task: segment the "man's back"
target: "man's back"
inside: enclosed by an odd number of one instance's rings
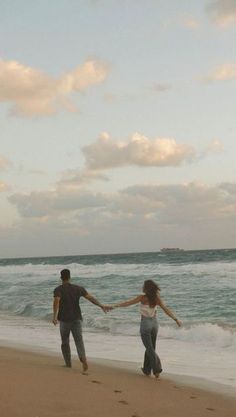
[[[58,320],[67,322],[69,321],[78,320],[76,319],[82,320],[82,316],[81,311],[79,304],[79,300],[81,296],[86,296],[87,292],[83,287],[66,282],[59,286],[54,290],[54,297],[60,297],[60,300],[58,316]]]

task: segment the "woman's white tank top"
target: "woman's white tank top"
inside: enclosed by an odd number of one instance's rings
[[[147,304],[140,303],[140,311],[141,315],[145,317],[149,317],[152,318],[156,316],[157,306],[157,305],[153,307],[151,307]]]

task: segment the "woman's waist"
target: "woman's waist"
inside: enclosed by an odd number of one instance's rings
[[[157,321],[157,315],[155,312],[155,315],[151,316],[149,316],[141,314],[141,320],[150,320],[151,321],[152,320]]]

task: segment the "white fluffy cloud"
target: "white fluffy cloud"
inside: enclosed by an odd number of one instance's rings
[[[207,82],[214,81],[219,81],[232,80],[236,79],[236,64],[231,64],[227,63],[229,64],[223,64],[217,67],[210,73],[205,77],[205,81],[209,81]]]
[[[86,160],[86,164],[89,169],[96,170],[100,170],[117,167],[133,165],[145,167],[149,167],[154,166],[158,167],[165,166],[177,166],[192,159],[195,153],[192,147],[182,144],[177,144],[176,139],[162,138],[150,139],[143,135],[136,133],[127,141],[116,142],[110,138],[109,134],[103,133],[96,142],[82,149]]]
[[[210,16],[213,21],[218,25],[222,27],[227,27],[235,23],[236,23],[236,1],[234,0],[212,0],[209,4],[207,8]]]
[[[11,104],[11,111],[16,114],[30,117],[31,116],[47,115],[54,114],[58,109],[62,107],[69,111],[74,111],[76,108],[69,99],[69,95],[74,92],[79,92],[85,90],[92,85],[101,83],[106,78],[108,71],[107,66],[103,63],[98,61],[92,60],[87,61],[70,72],[66,73],[58,79],[53,78],[39,70],[24,65],[16,61],[10,61],[0,60],[0,101]]]

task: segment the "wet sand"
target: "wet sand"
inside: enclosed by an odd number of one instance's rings
[[[88,375],[83,375],[79,361],[74,359],[72,369],[65,368],[61,358],[56,356],[48,356],[10,348],[0,347],[0,367],[1,371],[0,382],[0,417],[7,417],[134,417],[203,417],[207,416],[222,417],[232,417],[236,415],[236,399],[220,393],[198,388],[194,385],[184,384],[181,379],[170,379],[164,375],[159,380],[141,375],[141,372],[114,366],[111,361],[106,363],[90,362]]]

